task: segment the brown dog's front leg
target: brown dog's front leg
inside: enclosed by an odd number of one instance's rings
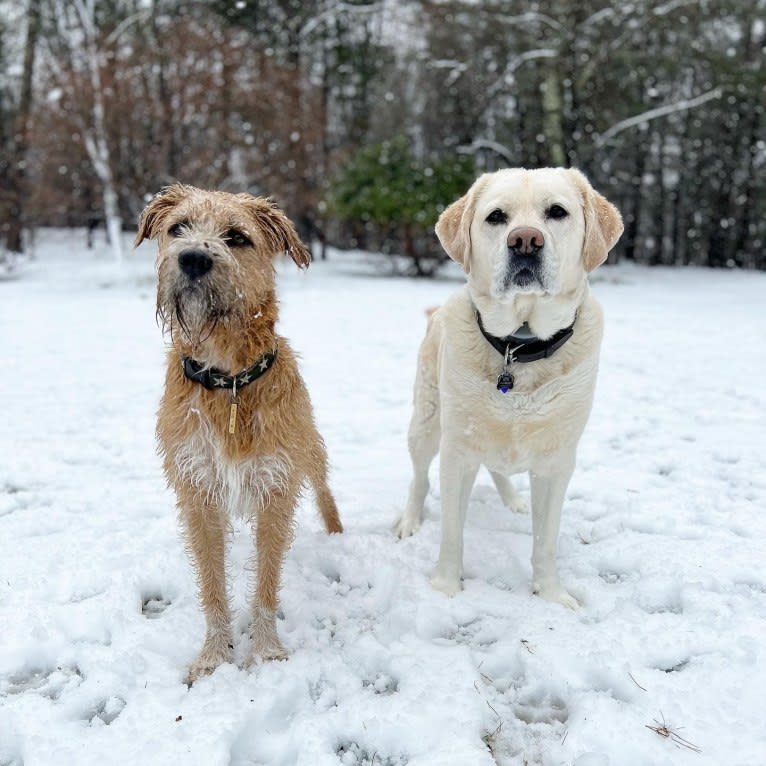
[[[231,662],[233,655],[230,613],[225,580],[225,543],[226,525],[218,508],[212,504],[201,501],[197,496],[184,501],[179,499],[179,503],[187,541],[197,572],[201,601],[206,620],[206,637],[201,651],[189,668],[186,681],[189,685],[204,675],[212,673],[220,664]]]
[[[289,492],[274,494],[264,508],[260,510],[254,523],[255,542],[257,554],[256,580],[252,605],[251,639],[252,643],[246,666],[250,666],[258,660],[285,659],[287,654],[279,639],[276,628],[276,613],[282,565],[285,553],[292,539],[294,507],[297,497],[297,489],[291,487]]]

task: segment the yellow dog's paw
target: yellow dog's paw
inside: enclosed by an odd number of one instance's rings
[[[404,513],[399,519],[393,527],[394,534],[400,539],[408,537],[415,533],[421,527],[422,519],[412,514]]]
[[[546,600],[563,606],[570,609],[575,610],[580,607],[580,603],[569,593],[561,586],[557,584],[548,584],[546,585],[536,585],[533,589],[533,593]]]
[[[452,597],[462,590],[462,585],[460,577],[444,576],[437,572],[432,575],[429,581],[430,584],[434,589],[446,594],[447,596]]]

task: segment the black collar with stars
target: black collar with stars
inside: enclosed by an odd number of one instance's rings
[[[210,390],[221,389],[232,389],[235,393],[239,389],[251,383],[266,373],[273,365],[277,356],[277,348],[266,353],[251,366],[234,375],[230,375],[215,368],[206,367],[189,357],[183,357],[183,370],[186,377]]]

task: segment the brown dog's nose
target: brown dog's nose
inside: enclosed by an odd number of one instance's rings
[[[531,254],[535,253],[543,247],[545,241],[543,233],[539,230],[533,227],[518,227],[510,232],[507,239],[508,248],[523,254]]]
[[[197,279],[203,276],[212,269],[213,264],[213,260],[206,252],[199,250],[186,250],[181,252],[178,259],[181,270],[185,274],[191,279]]]

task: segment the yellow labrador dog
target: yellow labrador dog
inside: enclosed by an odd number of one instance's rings
[[[546,599],[574,608],[578,603],[560,584],[555,560],[561,508],[575,464],[576,448],[591,410],[602,335],[602,310],[589,289],[587,274],[604,261],[624,229],[619,211],[591,187],[584,175],[575,169],[548,168],[532,170],[507,169],[481,176],[467,193],[444,211],[435,228],[447,255],[464,266],[468,283],[431,316],[420,351],[408,445],[414,469],[407,507],[394,528],[400,538],[412,534],[421,524],[428,483],[428,467],[439,451],[442,512],[441,550],[431,585],[451,596],[461,589],[464,524],[470,492],[480,466],[486,465],[505,504],[517,512],[526,508],[507,477],[511,474],[529,471],[533,519],[533,591]]]

